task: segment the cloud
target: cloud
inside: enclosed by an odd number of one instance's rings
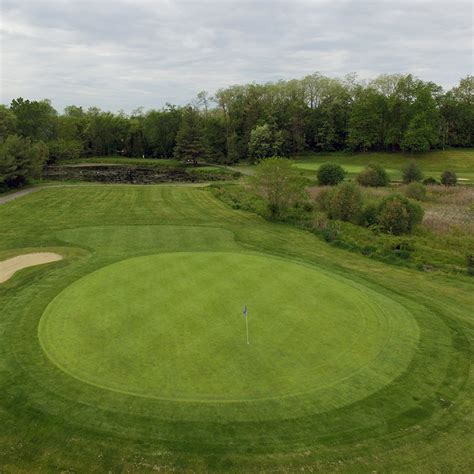
[[[3,0],[1,5],[2,21],[0,27],[1,69],[1,103],[8,103],[13,97],[50,98],[59,110],[69,104],[96,105],[105,109],[129,111],[139,106],[159,107],[167,103],[187,104],[202,88],[211,92],[231,84],[297,78],[316,71],[333,77],[356,71],[365,79],[382,73],[409,72],[449,88],[472,71],[472,5],[470,1],[361,0],[255,1],[105,0],[93,2],[88,0]]]

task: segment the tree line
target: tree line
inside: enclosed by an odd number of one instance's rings
[[[71,104],[60,115],[48,100],[32,101],[21,98],[13,100],[9,106],[0,106],[0,186],[19,184],[39,171],[44,163],[90,156],[122,155],[132,157],[173,158],[193,162],[201,161],[231,163],[246,159],[253,161],[272,156],[289,156],[307,151],[315,152],[344,150],[357,151],[384,150],[410,152],[422,152],[437,148],[474,146],[474,76],[463,77],[458,85],[447,91],[432,82],[423,81],[411,75],[382,75],[369,82],[359,82],[353,74],[340,79],[313,74],[302,79],[263,84],[238,85],[219,90],[213,97],[202,91],[191,104],[182,107],[169,104],[158,110],[138,109],[130,114],[107,112],[94,107],[86,109]]]

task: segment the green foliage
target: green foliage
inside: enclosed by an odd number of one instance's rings
[[[461,268],[465,268],[465,256],[474,245],[474,238],[468,230],[458,226],[455,231],[446,233],[444,229],[440,229],[423,224],[409,239],[415,249],[409,255],[404,253],[406,249],[396,250],[394,242],[401,242],[395,236],[384,233],[378,224],[380,199],[375,196],[385,194],[385,191],[374,193],[362,190],[368,200],[364,204],[360,217],[355,221],[358,225],[348,222],[329,220],[324,210],[325,198],[332,188],[326,187],[318,192],[316,202],[321,205],[313,208],[298,205],[298,212],[287,212],[278,219],[311,231],[335,246],[363,254],[390,264],[408,266],[425,271],[448,272],[458,274]],[[267,217],[267,210],[263,199],[258,198],[244,186],[238,185],[219,186],[220,198],[236,209],[245,209]],[[466,206],[457,206],[452,212],[457,212]],[[428,205],[431,209],[434,204],[431,197]],[[468,192],[469,188],[465,187],[460,193]],[[304,208],[306,212],[301,212]]]
[[[324,206],[330,218],[345,221],[350,221],[354,222],[358,220],[362,209],[362,195],[358,186],[353,183],[342,183],[330,190],[325,197],[325,202]]]
[[[348,133],[349,133],[348,144],[349,148],[354,151],[366,151],[370,149],[377,148],[383,145],[383,118],[386,113],[386,108],[385,97],[372,86],[366,88],[359,86],[356,91],[354,101],[350,114]]]
[[[428,177],[423,180],[423,184],[426,185],[435,185],[439,184],[437,180],[434,178],[430,176],[431,177]]]
[[[204,160],[208,158],[210,154],[209,150],[203,135],[203,127],[201,119],[198,112],[191,107],[187,107],[183,112],[181,124],[176,139],[176,145],[174,151],[174,158],[187,162],[192,162],[195,166],[199,160]]]
[[[440,109],[442,120],[441,139],[443,146],[470,147],[474,142],[474,109],[473,105],[474,101],[474,76],[470,75],[462,79],[457,87],[453,88],[440,98]]]
[[[441,178],[441,183],[446,186],[455,186],[457,183],[457,176],[455,172],[450,170],[446,170],[442,173]]]
[[[209,161],[216,163],[232,163],[228,158],[227,153],[226,129],[225,118],[218,110],[211,110],[213,111],[208,111],[204,118],[204,130],[205,140],[209,148]]]
[[[369,164],[356,178],[358,183],[363,186],[370,187],[382,187],[387,186],[390,180],[388,175],[384,168],[380,165],[376,164]]]
[[[140,116],[136,117],[132,117],[127,121],[126,126],[126,134],[123,143],[122,154],[129,157],[144,157],[146,150],[146,145],[144,133],[143,128],[143,117]]]
[[[418,182],[422,181],[423,177],[423,174],[421,170],[417,164],[413,161],[408,164],[402,169],[402,178],[404,183],[407,184],[413,182]]]
[[[7,107],[3,105],[0,105],[0,143],[6,139],[8,135],[11,135],[15,133],[17,128],[17,118],[15,114]]]
[[[53,163],[59,161],[67,161],[74,160],[78,159],[81,155],[83,151],[81,142],[77,140],[69,140],[59,139],[48,142],[49,153],[49,157],[48,162]]]
[[[400,235],[410,233],[417,224],[421,223],[424,213],[422,207],[402,196],[394,194],[387,197],[382,201],[379,207],[377,222],[380,229],[384,232],[395,235]]]
[[[439,112],[432,91],[428,90],[428,87],[424,87],[413,104],[414,114],[404,135],[401,145],[402,151],[419,152],[425,152],[436,145],[439,139]]]
[[[128,131],[128,124],[126,118],[120,115],[115,115],[110,112],[104,112],[96,108],[91,108],[87,113],[87,125],[84,131],[84,136],[87,147],[86,151],[91,155],[99,155],[97,156],[124,154],[124,143],[126,139]]]
[[[251,131],[250,136],[248,147],[249,158],[254,162],[269,157],[274,156],[273,147],[273,138],[272,133],[269,126],[266,124],[257,127]]]
[[[24,100],[22,97],[11,101],[10,110],[16,115],[16,132],[23,137],[28,137],[34,140],[41,140],[46,141],[53,138],[55,131],[55,122],[57,113],[48,100],[36,101]]]
[[[146,155],[156,157],[168,158],[173,156],[173,152],[176,144],[176,137],[180,126],[182,114],[181,110],[173,106],[169,105],[164,109],[159,111],[155,110],[150,110],[144,117],[142,122],[144,139],[146,143]]]
[[[28,153],[28,159],[27,163],[24,167],[26,179],[33,178],[37,179],[41,177],[42,170],[49,157],[49,150],[46,144],[42,141],[38,141],[31,144],[30,149]]]
[[[0,106],[0,143],[12,134],[51,144],[51,160],[75,157],[80,147],[82,156],[115,156],[169,158],[176,152],[184,161],[204,160],[217,163],[235,163],[243,159],[255,161],[273,156],[288,156],[308,151],[395,151],[422,152],[437,148],[474,146],[474,109],[473,104],[474,76],[467,76],[455,87],[445,93],[435,83],[423,81],[409,74],[383,75],[367,83],[359,82],[353,74],[340,79],[328,78],[316,73],[300,79],[274,83],[238,85],[221,90],[212,98],[203,90],[194,102],[192,125],[189,110],[169,104],[164,109],[145,112],[139,109],[129,115],[112,113],[93,107],[86,111],[75,105],[68,106],[60,116],[47,100],[33,101],[18,98],[12,101],[10,107]],[[359,182],[364,185],[381,186],[373,170],[362,172]]]
[[[336,185],[344,180],[345,175],[345,171],[340,165],[332,163],[324,163],[318,168],[317,175],[318,181],[320,185]]]
[[[393,253],[397,257],[406,260],[410,258],[415,249],[414,245],[410,241],[404,240],[397,240],[393,242],[391,241],[386,243],[385,249],[388,254]]]
[[[368,203],[363,209],[360,216],[359,224],[365,227],[371,227],[377,225],[378,219],[378,211],[379,206],[374,203]]]
[[[423,184],[416,182],[412,182],[407,185],[404,191],[406,197],[419,201],[421,201],[425,200],[427,191],[426,192],[426,188]]]
[[[253,186],[255,191],[266,200],[269,212],[272,218],[276,218],[280,216],[292,205],[305,199],[307,195],[301,178],[298,172],[293,166],[290,160],[279,157],[273,157],[262,160],[257,166],[252,181]]]
[[[257,126],[251,131],[248,146],[248,155],[250,160],[254,162],[274,156],[281,156],[285,154],[285,143],[284,138],[281,132],[274,130],[267,124]]]
[[[42,142],[33,143],[30,138],[24,138],[17,135],[9,135],[6,139],[0,146],[0,188],[6,189],[11,188],[18,187],[28,182],[29,178],[39,178],[44,164],[48,158],[48,147]]]
[[[306,149],[314,151],[355,150],[382,150],[420,152],[442,146],[473,146],[474,113],[473,102],[474,79],[472,75],[460,80],[460,84],[445,93],[434,83],[426,82],[409,75],[383,75],[366,84],[358,82],[354,76],[336,79],[313,74],[301,79],[274,83],[239,85],[220,90],[213,99],[203,91],[198,94],[195,111],[200,116],[202,140],[209,146],[208,159],[217,162],[234,162],[246,158],[256,160],[271,156],[300,153]],[[31,101],[18,98],[0,112],[0,138],[13,133],[47,142],[54,140],[80,140],[84,150],[91,155],[113,155],[167,157],[172,156],[184,112],[181,108],[168,104],[162,110],[136,111],[129,116],[102,111],[94,107],[85,112],[81,107],[69,106],[60,117],[48,101]]]

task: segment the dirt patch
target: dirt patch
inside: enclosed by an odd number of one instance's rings
[[[8,280],[18,271],[27,267],[39,265],[61,260],[63,257],[57,253],[43,252],[38,253],[32,253],[16,256],[0,262],[0,284]]]

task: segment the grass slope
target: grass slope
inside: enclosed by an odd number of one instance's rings
[[[471,472],[474,468],[473,443],[474,405],[472,279],[434,275],[392,267],[329,246],[311,234],[285,225],[271,224],[251,214],[232,210],[203,188],[162,186],[82,186],[44,189],[0,207],[0,259],[35,249],[61,252],[66,260],[21,271],[0,287],[0,425],[0,465],[4,471],[146,472],[156,470],[241,471],[310,469],[328,471],[382,470]],[[238,327],[216,320],[220,304],[238,304],[253,289],[264,307],[274,307],[269,295],[276,293],[304,311],[298,317],[305,331],[291,324],[283,306],[273,321],[263,316],[260,331],[273,339],[278,334],[290,343],[286,350],[283,338],[278,347],[256,347],[247,368],[256,372],[232,385],[243,372],[244,348],[232,342]],[[164,308],[165,284],[176,292],[166,308],[180,304],[164,326],[149,318],[130,321],[130,313],[120,312],[125,300],[149,311]],[[328,281],[327,314],[337,314],[330,306],[351,308],[349,314],[311,324],[312,302],[322,281]],[[214,334],[228,340],[218,347],[202,322],[185,320],[179,306],[195,314],[193,300],[199,308],[210,300]],[[174,383],[170,383],[170,366],[147,365],[147,354],[154,352],[165,362],[180,360],[184,368],[212,364],[210,374],[174,372]],[[311,375],[317,375],[330,392],[284,396],[285,390],[312,385]],[[158,399],[160,394],[173,392],[179,385],[182,395],[190,396],[200,384],[202,391],[200,400]],[[222,396],[237,397],[237,402],[219,403],[201,397],[219,382]],[[163,386],[129,373],[126,363],[162,377]],[[157,327],[175,339],[170,353],[155,342]],[[364,367],[363,378],[336,379],[348,365]],[[120,299],[96,314],[97,293]],[[248,266],[244,276],[229,278],[224,268],[241,263]],[[254,404],[241,398],[249,392],[245,384],[254,386],[265,399]],[[332,362],[333,370],[325,371],[313,363],[322,354]],[[126,383],[142,391],[142,397],[116,390]],[[126,298],[148,288],[161,297],[158,303],[145,292],[141,298]],[[65,313],[64,306],[76,307],[82,317],[76,320]],[[155,274],[166,258],[171,273]],[[230,298],[222,299],[212,287],[230,292]],[[195,333],[200,361],[190,341]],[[101,388],[89,377],[98,377],[108,388]],[[124,294],[113,291],[119,278]],[[345,351],[351,340],[356,350],[351,354]],[[357,298],[362,298],[358,310],[353,308]],[[238,324],[243,324],[243,315],[236,314]],[[99,284],[94,278],[104,272]],[[256,269],[255,258],[263,259]],[[278,398],[264,397],[275,392]],[[80,367],[85,373],[72,373]]]

